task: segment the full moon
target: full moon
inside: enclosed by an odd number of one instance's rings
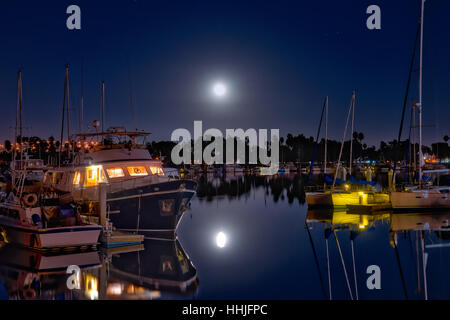
[[[225,233],[221,232],[219,232],[216,237],[216,245],[220,248],[224,248],[227,242],[227,237]]]
[[[222,83],[215,83],[213,86],[212,91],[213,89],[213,94],[218,97],[223,97],[227,92],[227,87]]]

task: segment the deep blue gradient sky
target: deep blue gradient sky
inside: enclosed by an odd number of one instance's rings
[[[100,81],[106,82],[106,125],[132,126],[130,107],[130,83],[135,104],[135,127],[153,132],[152,139],[169,139],[173,129],[184,127],[193,132],[193,120],[203,120],[204,128],[216,127],[224,131],[228,128],[280,128],[281,133],[315,135],[324,96],[330,96],[330,138],[340,139],[352,90],[357,90],[355,130],[365,132],[366,143],[378,145],[380,140],[390,140],[397,136],[402,104],[419,13],[420,0],[300,1],[147,1],[140,0],[102,1],[48,1],[0,0],[0,103],[2,110],[0,139],[12,138],[14,123],[17,69],[23,69],[24,103],[24,126],[32,127],[24,133],[47,137],[51,135],[59,137],[65,63],[70,65],[72,128],[78,129],[81,65],[84,60],[85,125],[100,117]],[[424,124],[435,126],[424,128],[425,143],[437,140],[450,133],[449,119],[450,83],[450,40],[447,17],[450,13],[450,2],[446,0],[428,0],[426,4],[424,56]],[[382,30],[369,31],[366,27],[366,7],[374,3],[381,7]],[[74,3],[81,7],[81,30],[69,31],[66,27],[66,7]],[[217,79],[221,79],[229,85],[230,94],[225,101],[217,102],[210,96],[210,85]],[[412,95],[417,100],[417,73],[414,73]]]

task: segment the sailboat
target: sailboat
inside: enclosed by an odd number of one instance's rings
[[[352,118],[351,127],[353,133],[354,121],[354,112],[356,93],[353,92],[342,139],[338,162],[333,179],[326,175],[326,154],[327,136],[325,139],[325,151],[324,172],[325,182],[332,184],[331,190],[326,190],[326,183],[323,191],[313,192],[306,192],[306,199],[309,207],[326,207],[345,208],[350,205],[381,205],[389,203],[389,195],[386,193],[375,192],[370,189],[364,189],[353,191],[350,190],[350,186],[346,181],[346,168],[342,168],[343,176],[342,180],[337,180],[341,167],[341,158],[349,120],[351,114]],[[373,185],[373,182],[369,181],[358,181],[351,175],[352,171],[352,145],[353,141],[351,137],[350,142],[350,155],[348,172],[349,172],[350,179],[359,184]],[[326,115],[326,127],[327,129],[328,97],[326,97],[324,108]],[[343,189],[336,189],[335,186],[336,182],[344,185]]]
[[[424,4],[425,0],[421,0],[420,36],[419,63],[419,102],[414,106],[418,109],[419,119],[419,181],[418,186],[409,187],[402,191],[392,191],[391,194],[392,207],[394,210],[411,209],[427,209],[431,210],[446,209],[450,209],[450,186],[442,186],[444,187],[424,185],[423,172],[422,136],[422,76],[423,70],[422,66],[423,48],[423,33],[424,11]]]

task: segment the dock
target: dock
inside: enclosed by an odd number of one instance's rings
[[[118,231],[114,231],[110,233],[103,232],[101,236],[100,240],[103,246],[110,248],[129,246],[134,246],[142,244],[144,240],[144,236],[138,234],[126,233]]]

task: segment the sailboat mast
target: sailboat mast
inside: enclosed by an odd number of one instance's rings
[[[337,165],[335,171],[334,179],[333,180],[332,191],[334,191],[335,184],[336,182],[337,176],[339,172],[341,162],[341,158],[344,144],[345,139],[348,125],[349,120],[352,109],[352,103],[351,101],[347,115],[346,122],[344,129],[343,137],[342,137],[339,155],[338,158]],[[353,94],[352,96],[352,101],[353,99]]]
[[[18,95],[19,101],[18,100],[19,106],[19,126],[20,146],[20,152],[22,152],[23,129],[23,125],[22,121],[23,117],[23,104],[22,85],[22,73],[23,72],[19,71],[18,77],[18,81],[19,97]]]
[[[14,147],[13,149],[14,151],[17,143],[18,133],[18,126],[19,108],[19,93],[20,95],[19,88],[19,82],[20,72],[21,72],[19,69],[18,73],[17,92],[17,97],[16,110],[16,114],[14,136]]]
[[[65,145],[64,138],[64,123],[67,116],[67,128],[68,140],[70,132],[69,127],[69,98],[68,86],[69,88],[68,79],[68,66],[66,63],[65,70],[65,74],[64,91],[62,109],[61,135],[60,136],[60,148],[58,158],[58,166],[62,165],[61,164],[61,157],[64,145]],[[67,114],[65,114],[66,112],[67,110]]]
[[[104,131],[104,102],[105,88],[104,81],[102,81],[101,88],[101,118],[102,116],[101,124],[102,134]]]
[[[67,136],[70,146],[70,126],[69,107],[69,96],[70,98],[69,89],[69,69],[68,65],[66,65],[65,72],[65,81],[66,99],[66,112],[67,130]]]
[[[351,105],[352,107],[352,120],[351,124],[350,143],[350,152],[349,169],[349,173],[351,176],[352,170],[352,147],[353,141],[354,123],[354,116],[355,98],[355,90],[352,95]]]
[[[326,174],[327,166],[327,148],[328,130],[328,96],[326,96],[325,107],[325,136],[324,155],[324,174]]]
[[[18,72],[18,80],[17,87],[18,93],[17,97],[16,118],[15,139],[15,143],[17,144],[19,139],[17,138],[20,137],[19,150],[20,156],[22,159],[22,153],[23,131],[23,125],[22,121],[23,115],[23,108],[22,81],[22,73],[20,69]]]
[[[413,151],[412,153],[414,157],[413,164],[413,169],[414,175],[413,182],[415,179],[415,175],[417,168],[417,162],[416,143],[416,126],[415,111],[415,107],[413,104],[412,109],[412,128],[413,126],[412,133],[412,145]]]
[[[422,165],[423,161],[422,146],[422,72],[423,44],[423,33],[424,11],[424,4],[425,0],[421,0],[421,11],[420,34],[420,40],[419,63],[419,102],[418,106],[419,120],[419,187],[422,187]]]
[[[80,89],[81,93],[80,102],[80,113],[79,130],[81,134],[83,132],[84,114],[84,60],[82,60],[81,67],[81,78]]]

